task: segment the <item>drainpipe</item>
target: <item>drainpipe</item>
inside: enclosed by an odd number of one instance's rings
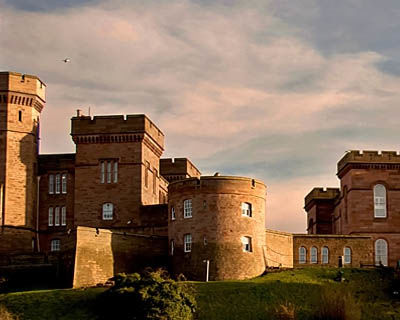
[[[41,176],[38,176],[37,179],[37,196],[36,219],[36,233],[37,249],[39,253],[40,251],[39,234],[39,204],[40,186],[40,182]]]

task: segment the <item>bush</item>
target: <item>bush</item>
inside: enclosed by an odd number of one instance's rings
[[[187,284],[178,283],[168,278],[165,272],[159,271],[149,271],[142,274],[135,273],[127,275],[125,274],[120,274],[114,277],[115,285],[105,292],[102,296],[101,301],[101,305],[107,307],[103,313],[106,318],[112,318],[117,312],[120,319],[134,319],[163,320],[188,320],[192,319],[195,308],[195,301],[193,297],[192,290]]]
[[[314,320],[361,320],[361,311],[360,307],[356,302],[351,294],[345,287],[340,287],[334,286],[332,287],[327,287],[323,288],[321,294],[321,298],[318,306],[317,304],[316,312],[314,316]]]
[[[5,306],[1,305],[0,306],[0,319],[3,320],[18,320],[19,318],[8,311]]]

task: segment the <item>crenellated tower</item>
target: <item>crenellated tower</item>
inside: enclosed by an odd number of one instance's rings
[[[1,232],[0,251],[17,252],[32,251],[35,239],[35,225],[37,194],[37,161],[39,142],[39,132],[40,114],[45,104],[45,85],[38,77],[12,72],[0,72],[0,220]]]

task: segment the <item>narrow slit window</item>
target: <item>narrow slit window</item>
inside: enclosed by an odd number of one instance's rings
[[[53,218],[53,207],[49,207],[48,218],[48,226],[52,226],[54,225]]]
[[[101,170],[101,178],[100,176],[101,183],[105,183],[105,162],[103,161],[102,160],[100,164]]]
[[[114,161],[114,171],[113,173],[114,177],[114,181],[112,182],[117,183],[118,181],[118,162],[116,161]]]
[[[60,224],[60,207],[55,207],[54,223],[55,226],[59,226]]]
[[[61,224],[62,226],[66,226],[66,208],[64,205],[61,209]]]
[[[62,193],[65,194],[67,193],[67,174],[62,174],[62,178],[61,176],[62,182]]]
[[[18,119],[21,123],[22,121],[22,111],[18,111]]]
[[[61,184],[61,178],[60,174],[56,174],[55,179],[56,180],[55,183],[55,192],[56,194],[60,194]]]
[[[112,178],[112,174],[111,169],[112,169],[112,165],[111,161],[108,161],[107,164],[107,183],[111,183]]]
[[[50,175],[49,176],[49,194],[54,194],[54,175],[52,174]]]

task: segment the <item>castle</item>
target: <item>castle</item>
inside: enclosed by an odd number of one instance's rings
[[[310,265],[338,266],[338,257],[345,266],[354,266],[378,264],[395,266],[400,256],[400,192],[400,157],[396,153],[350,152],[338,163],[338,175],[341,180],[341,189],[327,189],[315,188],[306,196],[305,204],[308,220],[308,234],[295,234],[265,229],[266,184],[254,178],[223,176],[203,176],[191,161],[185,158],[169,159],[161,158],[164,148],[164,135],[146,115],[110,116],[85,116],[78,112],[71,120],[71,137],[76,146],[76,153],[43,155],[38,155],[40,114],[45,104],[45,85],[38,77],[11,72],[0,72],[0,273],[15,266],[56,265],[58,274],[74,287],[86,286],[104,282],[118,272],[132,272],[147,266],[167,266],[173,274],[183,274],[191,279],[203,280],[208,273],[211,280],[242,279],[258,276],[269,267],[296,267]]]

